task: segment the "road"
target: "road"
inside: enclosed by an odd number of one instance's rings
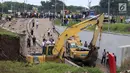
[[[47,32],[48,28],[52,29],[53,28],[51,20],[50,22],[49,19],[35,19],[35,23],[36,23],[37,20],[38,22],[38,27],[36,30],[36,25],[35,25],[34,30],[34,36],[35,36],[38,43],[42,46],[42,43],[43,37],[47,39],[48,41],[49,39],[48,35],[47,37]],[[58,37],[58,34],[57,33],[53,33],[53,30],[51,30],[51,34],[52,34],[54,40],[56,41]],[[42,48],[40,47],[38,47],[38,44],[37,47],[32,51],[36,52],[40,52],[41,53],[42,52]],[[30,29],[32,26],[31,24]],[[45,33],[45,37],[44,35]],[[34,47],[33,46],[33,48],[34,48]],[[37,50],[36,51],[36,49],[37,49]]]
[[[36,29],[36,25],[35,25],[34,30],[34,34],[36,38],[36,41],[42,46],[43,35],[45,34],[46,36],[44,37],[48,40],[49,39],[47,35],[47,32],[48,28],[52,28],[51,29],[53,28],[51,20],[50,22],[49,19],[39,19],[35,18],[35,24],[36,22],[37,20],[38,22],[38,29]],[[4,25],[0,25],[7,29],[14,31],[18,33],[23,33],[23,31],[27,31],[26,30],[26,26],[31,19],[29,18],[18,18],[18,19],[6,22]],[[41,53],[42,52],[42,48],[38,45],[35,46],[37,47],[31,46],[32,47],[30,48],[25,47],[27,46],[27,41],[28,33],[26,32],[27,36],[26,34],[25,41],[23,41],[25,39],[21,39],[23,40],[21,41],[25,43],[24,47],[25,45],[24,51],[23,49],[23,53],[25,56],[33,52],[37,52]],[[53,33],[52,29],[51,31],[51,33],[55,41],[57,40],[58,36],[58,34],[57,33]],[[32,28],[32,24],[31,23],[29,28],[28,26],[29,29]],[[31,41],[31,45],[32,45],[32,39]],[[30,30],[29,31],[30,33]]]
[[[116,53],[115,54],[117,57],[117,65],[119,65],[121,59],[122,58],[118,56],[121,56],[121,53],[116,50],[120,50],[119,47],[125,45],[129,45],[130,43],[130,36],[117,35],[104,33],[102,35],[102,39],[100,43],[99,57],[101,60],[103,49],[107,49],[105,50],[108,51],[112,53]],[[91,40],[93,35],[93,32],[85,31],[81,31],[79,34],[80,38],[84,44],[85,39],[87,42],[88,40],[88,44]],[[67,27],[60,26],[56,26],[56,28],[61,34],[65,29]],[[99,42],[98,40],[96,45],[99,46]]]

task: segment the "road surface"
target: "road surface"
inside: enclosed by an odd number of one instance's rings
[[[34,31],[34,35],[36,38],[38,43],[42,46],[42,43],[43,37],[47,39],[48,41],[49,39],[49,37],[47,35],[47,31],[49,27],[51,29],[51,33],[53,37],[54,40],[56,41],[58,37],[58,34],[57,33],[53,33],[53,29],[51,28],[53,28],[51,20],[50,22],[49,19],[33,19],[35,20],[35,24],[37,20],[38,22],[38,28],[36,29],[36,23],[35,25],[34,29],[33,27]],[[34,52],[40,52],[41,53],[42,52],[42,48],[40,47],[38,47],[38,44],[37,46],[34,50]],[[32,27],[32,23],[30,26],[30,30]],[[45,36],[44,37],[44,35],[45,35]],[[34,47],[33,46],[33,48],[34,48]],[[36,49],[37,49],[37,50],[36,51]]]
[[[36,41],[42,46],[43,35],[45,34],[46,36],[44,37],[48,40],[49,39],[47,35],[47,29],[49,28],[53,29],[51,28],[53,28],[51,20],[50,22],[49,19],[39,19],[35,18],[35,23],[36,23],[37,20],[38,22],[38,29],[36,29],[36,25],[35,25],[34,30],[34,36],[36,37]],[[27,31],[26,30],[26,26],[31,19],[29,18],[18,18],[18,19],[6,22],[4,25],[0,25],[3,27],[7,29],[12,30],[18,33],[23,33],[23,31]],[[42,52],[42,48],[38,45],[35,46],[37,47],[32,46],[30,47],[32,48],[27,48],[27,41],[28,33],[26,32],[27,36],[26,34],[25,41],[21,40],[25,43],[24,47],[25,45],[25,49],[23,51],[24,55],[27,55],[34,52],[38,52],[41,53]],[[58,36],[58,34],[57,33],[53,33],[52,29],[51,31],[51,33],[55,41],[57,40]],[[29,28],[28,26],[29,29],[32,28],[32,24],[31,23]],[[32,39],[31,41],[31,45],[32,45]]]

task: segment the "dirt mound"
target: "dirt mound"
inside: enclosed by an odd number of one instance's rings
[[[0,60],[18,60],[20,57],[20,38],[16,37],[14,37],[7,35],[0,35]]]

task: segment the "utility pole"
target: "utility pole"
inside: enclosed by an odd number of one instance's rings
[[[11,12],[12,10],[11,14],[13,12],[12,7],[12,0],[11,1]]]
[[[64,2],[63,4],[63,26],[64,24]]]
[[[25,11],[25,0],[24,1],[24,13]]]
[[[2,15],[3,13],[3,0],[2,1]]]
[[[56,0],[55,1],[55,19],[56,17],[56,7],[57,3]]]
[[[88,0],[88,5],[90,11],[91,4],[91,0]]]
[[[108,33],[110,30],[110,0],[108,0],[108,24],[109,22],[108,27]]]

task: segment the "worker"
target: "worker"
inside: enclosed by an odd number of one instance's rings
[[[46,39],[44,37],[42,44],[42,54],[45,54],[46,50],[45,51],[46,47]]]
[[[30,48],[31,46],[31,41],[29,37],[27,39],[27,48]]]
[[[36,46],[36,37],[34,35],[32,39],[33,43],[33,46]]]
[[[115,60],[116,63],[116,55],[113,53]]]
[[[48,32],[48,36],[50,36],[51,29],[49,27],[47,31]]]
[[[106,55],[106,65],[110,64],[109,63],[109,52],[107,52]]]
[[[80,39],[81,47],[83,45],[81,40]]]
[[[52,43],[54,46],[55,44],[55,40],[53,38]]]
[[[53,32],[55,32],[55,26],[53,26]]]
[[[31,30],[31,35],[33,35],[34,31],[33,32],[33,27]]]
[[[38,26],[39,23],[37,19],[36,24],[36,28],[37,30]]]
[[[84,47],[88,47],[87,41],[85,41],[84,46]]]
[[[46,44],[49,45],[51,44],[51,41],[49,40],[47,40]]]
[[[53,37],[51,36],[53,35],[50,35],[49,40],[50,41],[52,42]]]
[[[120,16],[120,20],[122,24],[123,22],[123,16]]]
[[[106,60],[106,52],[105,48],[103,54],[102,52],[102,57],[101,64],[105,64]]]

